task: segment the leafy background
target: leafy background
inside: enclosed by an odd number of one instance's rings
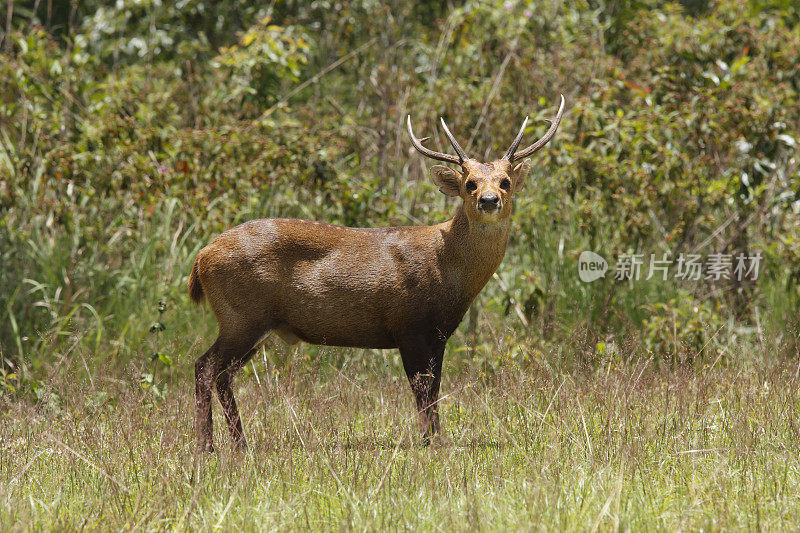
[[[560,2],[488,1],[279,1],[265,7],[241,0],[122,0],[85,2],[9,2],[0,15],[0,341],[2,394],[58,404],[60,395],[47,382],[65,360],[76,360],[89,379],[97,368],[128,377],[159,399],[176,380],[189,375],[192,361],[215,335],[213,317],[190,304],[185,287],[193,255],[219,232],[254,217],[304,217],[358,227],[442,222],[455,208],[428,179],[428,162],[411,150],[403,125],[407,113],[437,147],[446,148],[435,121],[444,115],[469,153],[488,160],[502,154],[526,113],[532,118],[525,138],[541,136],[562,92],[568,108],[556,139],[532,159],[534,174],[517,200],[507,257],[452,341],[450,360],[478,362],[487,373],[512,363],[530,372],[550,368],[608,368],[651,360],[656,367],[690,369],[737,360],[793,358],[800,349],[800,175],[797,150],[800,137],[800,9],[790,0],[687,0],[683,2],[574,0]],[[758,281],[615,281],[612,275],[588,285],[577,277],[577,256],[592,249],[612,261],[621,254],[762,253]],[[362,352],[302,350],[329,359],[369,356]]]

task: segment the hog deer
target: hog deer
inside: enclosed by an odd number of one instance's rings
[[[413,133],[410,114],[406,123],[413,147],[425,157],[461,166],[459,171],[439,164],[430,168],[433,180],[443,194],[462,199],[452,219],[432,226],[373,228],[352,228],[299,219],[255,219],[224,232],[198,253],[188,280],[189,295],[198,305],[205,299],[217,317],[219,332],[217,339],[196,362],[196,426],[200,450],[213,451],[211,397],[215,386],[234,443],[241,448],[247,445],[231,385],[234,376],[273,331],[290,345],[299,341],[321,345],[383,349],[399,348],[423,427],[423,439],[427,442],[439,431],[438,398],[445,345],[473,301],[501,263],[506,250],[514,195],[521,190],[529,170],[527,162],[516,163],[541,149],[556,133],[566,105],[562,94],[558,113],[543,138],[518,152],[528,118],[502,158],[485,164],[468,157],[441,119],[442,128],[457,156],[427,149]]]

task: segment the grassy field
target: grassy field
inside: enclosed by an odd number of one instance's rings
[[[5,2],[0,14],[0,530],[533,530],[668,530],[795,529],[800,520],[798,411],[800,399],[800,8],[788,0],[579,1],[479,0],[374,2],[81,0],[64,2]],[[186,280],[199,250],[224,230],[257,217],[298,217],[357,227],[435,224],[452,217],[458,201],[442,196],[430,175],[431,162],[414,152],[405,128],[407,115],[432,149],[451,150],[437,122],[444,117],[470,156],[487,161],[504,153],[526,115],[525,144],[543,135],[561,94],[568,104],[556,137],[534,157],[526,187],[516,197],[506,258],[448,343],[442,388],[442,436],[424,447],[398,353],[269,344],[239,376],[235,387],[251,448],[234,453],[215,399],[216,454],[195,455],[193,364],[217,333],[213,313],[190,304]],[[713,276],[710,258],[763,257],[758,276]],[[606,277],[585,284],[577,273],[583,251],[593,251],[609,261]],[[641,279],[615,280],[622,258],[643,257]],[[693,280],[677,274],[684,254],[705,265]],[[665,257],[674,260],[668,277],[646,269]]]
[[[421,447],[410,395],[396,355],[331,349],[324,358],[309,358],[303,346],[276,363],[269,347],[236,382],[250,447],[246,453],[234,453],[215,403],[216,454],[198,457],[194,452],[192,379],[189,373],[176,373],[162,400],[140,386],[139,373],[99,372],[81,379],[80,363],[66,363],[53,374],[52,387],[61,394],[58,403],[5,403],[0,426],[0,522],[16,530],[37,529],[368,529],[472,530],[477,529],[791,529],[800,519],[797,411],[800,407],[798,367],[767,364],[728,365],[725,359],[691,372],[660,372],[650,362],[566,373],[549,370],[545,361],[511,364],[486,376],[481,367],[456,353],[445,361],[442,407],[444,434],[432,446]]]

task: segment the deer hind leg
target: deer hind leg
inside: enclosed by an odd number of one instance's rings
[[[215,383],[218,398],[222,407],[232,440],[236,448],[244,450],[247,446],[243,431],[241,420],[231,385],[235,375],[253,355],[265,338],[266,334],[254,341],[240,342],[234,341],[222,342],[220,348],[221,359],[225,362],[217,374]]]
[[[196,430],[198,437],[198,450],[202,452],[214,452],[213,439],[212,407],[211,403],[212,387],[219,363],[219,357],[217,351],[219,340],[218,338],[207,351],[195,361],[196,390],[195,395],[196,419]]]
[[[226,369],[221,372],[216,381],[216,388],[218,397],[233,441],[236,448],[246,449],[246,441],[243,432],[242,424],[232,389],[231,384],[234,372],[230,369]]]

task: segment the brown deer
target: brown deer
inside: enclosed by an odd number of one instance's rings
[[[438,396],[445,345],[473,301],[500,264],[506,251],[513,197],[522,188],[529,169],[527,162],[514,163],[535,153],[554,136],[564,112],[565,102],[562,94],[558,113],[543,137],[523,150],[517,151],[527,124],[527,117],[504,157],[486,164],[467,157],[442,119],[442,127],[457,156],[429,150],[413,134],[410,115],[406,123],[413,146],[425,157],[460,165],[460,171],[439,164],[431,169],[432,178],[443,194],[463,199],[451,220],[431,226],[375,228],[352,228],[299,219],[258,219],[225,231],[199,252],[188,280],[189,295],[197,304],[206,299],[217,318],[220,336],[196,362],[196,424],[200,450],[213,451],[211,389],[216,389],[234,443],[243,448],[246,444],[231,384],[234,375],[273,331],[290,345],[300,340],[321,345],[383,349],[398,348],[415,398],[426,442],[439,431]]]

